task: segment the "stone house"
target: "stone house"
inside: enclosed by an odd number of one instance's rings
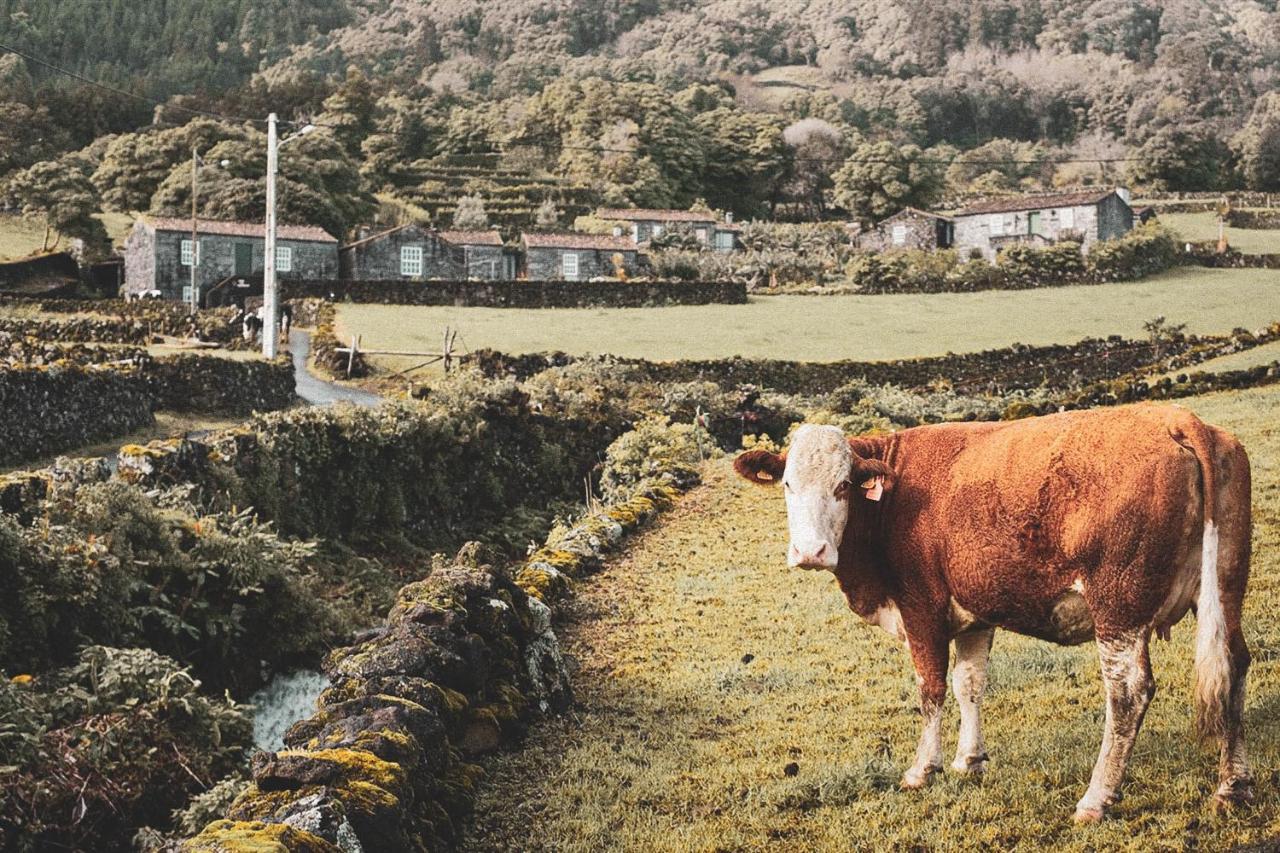
[[[573,233],[525,233],[520,240],[525,255],[522,277],[531,280],[555,280],[586,281],[596,277],[616,278],[619,262],[628,276],[633,275],[638,267],[638,245],[628,237]]]
[[[409,223],[374,234],[367,235],[339,249],[341,277],[345,280],[462,280],[466,279],[509,280],[515,278],[516,255],[506,250],[498,231],[440,231],[415,223]]]
[[[1012,244],[1048,245],[1065,240],[1080,242],[1086,251],[1096,241],[1119,238],[1133,229],[1134,213],[1128,201],[1128,191],[1123,189],[1107,189],[996,199],[972,205],[954,215],[954,247],[963,254],[979,253],[992,262],[1000,250]]]
[[[506,248],[498,231],[494,230],[444,230],[439,233],[440,238],[454,254],[454,260],[460,267],[466,279],[487,280],[511,280],[516,277],[518,258],[515,252]]]
[[[643,245],[666,232],[678,229],[693,235],[704,248],[722,252],[730,252],[740,247],[738,236],[739,227],[734,224],[732,213],[727,213],[722,222],[711,211],[695,210],[622,208],[624,209],[601,209],[596,212],[596,218],[616,223],[624,230],[619,236],[628,234],[637,245]]]
[[[196,243],[193,248],[191,221],[186,219],[149,217],[139,217],[125,242],[124,258],[125,268],[123,294],[138,294],[158,290],[162,298],[186,301],[190,299],[191,265],[194,258],[201,298],[219,283],[235,278],[260,279],[264,269],[264,224],[256,223],[199,220],[196,227]],[[322,229],[312,226],[282,225],[277,227],[276,266],[278,280],[333,280],[339,276],[338,241]]]
[[[955,224],[953,218],[911,207],[907,207],[881,221],[869,230],[856,235],[857,247],[875,251],[883,251],[893,249],[918,249],[929,250],[949,248],[953,242]]]

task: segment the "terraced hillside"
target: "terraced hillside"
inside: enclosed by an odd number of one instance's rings
[[[984,717],[992,768],[981,785],[946,775],[922,793],[901,793],[895,787],[919,734],[914,680],[901,647],[848,612],[829,574],[789,571],[784,567],[785,513],[779,496],[735,479],[725,459],[713,465],[704,485],[580,591],[578,614],[561,634],[577,661],[578,713],[538,726],[524,749],[493,761],[468,846],[474,850],[678,850],[975,848],[1148,850],[1164,845],[1216,850],[1280,835],[1280,797],[1270,773],[1280,759],[1280,620],[1271,604],[1280,590],[1280,430],[1270,415],[1280,403],[1280,389],[1191,398],[1187,404],[1208,420],[1234,429],[1251,452],[1255,474],[1255,560],[1245,626],[1255,657],[1246,722],[1259,779],[1259,803],[1250,811],[1219,818],[1205,808],[1215,780],[1214,756],[1191,740],[1189,698],[1193,619],[1176,627],[1172,642],[1152,645],[1158,691],[1137,746],[1126,791],[1113,819],[1089,829],[1072,826],[1070,812],[1086,784],[1101,736],[1102,696],[1093,646],[1064,649],[1001,632],[996,640]],[[954,743],[956,712],[951,704],[945,744]]]

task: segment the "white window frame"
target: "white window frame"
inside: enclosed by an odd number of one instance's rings
[[[895,224],[892,228],[892,243],[896,246],[901,246],[906,244],[907,232],[906,224]]]
[[[1004,228],[1004,214],[991,214],[988,219],[990,236],[1001,236],[1005,233]]]
[[[293,254],[292,247],[286,246],[277,246],[275,250],[276,255],[275,262],[276,272],[293,272],[292,262]]]
[[[182,266],[190,267],[192,264],[192,241],[189,239],[182,239],[180,246],[180,262]],[[194,250],[196,266],[200,266],[200,260],[202,252],[202,246],[203,240],[197,240]]]
[[[421,277],[424,273],[424,248],[420,245],[407,245],[401,247],[400,260],[400,272],[401,276]]]
[[[188,284],[183,286],[182,291],[182,301],[185,303],[191,303],[192,289],[190,284]]]
[[[661,236],[664,232],[664,226],[661,224],[653,224],[651,231],[651,238],[656,238]]]
[[[733,232],[727,231],[718,231],[716,235],[717,247],[722,250],[733,250],[737,244]]]
[[[699,242],[704,245],[708,244],[709,240],[709,233],[707,228],[697,228],[695,232],[696,237]]]
[[[1062,208],[1059,214],[1059,226],[1061,229],[1068,230],[1074,229],[1075,225],[1074,214],[1074,208]]]
[[[562,276],[565,280],[574,281],[578,280],[580,273],[579,255],[574,252],[565,252],[561,258],[561,268]]]

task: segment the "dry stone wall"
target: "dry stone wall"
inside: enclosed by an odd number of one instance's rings
[[[663,305],[741,304],[747,301],[746,285],[740,282],[720,281],[608,281],[600,282],[578,281],[408,281],[396,279],[383,281],[289,282],[284,289],[290,298],[316,298],[363,303],[529,308],[584,307],[649,307]]]

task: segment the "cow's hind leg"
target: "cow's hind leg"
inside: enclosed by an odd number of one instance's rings
[[[955,665],[952,675],[952,687],[959,706],[960,724],[958,744],[952,768],[958,772],[980,774],[986,771],[988,759],[980,724],[980,705],[987,682],[987,666],[995,628],[960,633],[954,640],[956,655]]]
[[[1105,729],[1101,749],[1088,789],[1076,808],[1075,819],[1080,822],[1100,821],[1108,807],[1118,799],[1118,792],[1137,734],[1150,701],[1155,691],[1155,683],[1151,671],[1148,646],[1150,632],[1146,629],[1135,629],[1099,636],[1098,642],[1106,700]]]

